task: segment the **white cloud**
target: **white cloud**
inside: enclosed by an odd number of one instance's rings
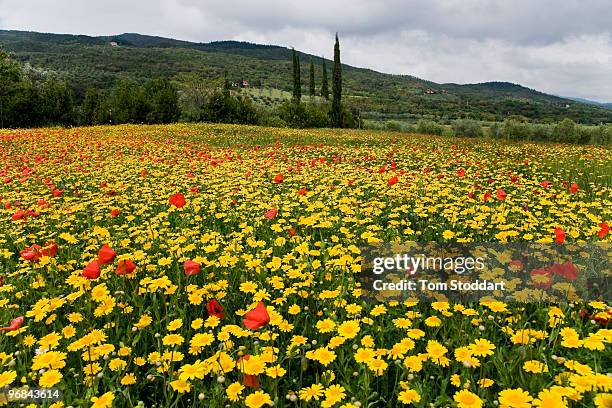
[[[133,32],[204,42],[215,40],[232,39],[289,46],[318,55],[332,56],[333,32],[340,31],[344,62],[385,72],[407,74],[439,82],[469,83],[497,80],[514,82],[554,94],[612,101],[612,25],[612,14],[609,0],[430,0],[312,0],[308,1],[270,0],[249,1],[245,0],[203,1],[197,0],[54,0],[0,0],[0,28],[99,35]]]

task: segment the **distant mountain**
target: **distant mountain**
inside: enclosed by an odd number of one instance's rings
[[[573,97],[569,97],[566,99],[570,99],[579,102],[591,105],[594,105],[604,107],[610,109],[612,109],[612,102],[603,102],[593,101],[588,99]]]
[[[221,77],[226,69],[233,82],[248,81],[251,93],[257,102],[271,104],[279,102],[260,89],[291,90],[291,50],[285,47],[233,41],[220,41],[208,43],[197,43],[167,38],[130,33],[102,37],[0,30],[0,48],[10,52],[21,61],[52,72],[69,80],[81,96],[89,85],[102,90],[109,90],[122,78],[130,78],[141,82],[157,76],[167,76],[180,82],[182,74],[189,72],[208,77]],[[414,120],[422,117],[443,120],[466,117],[484,120],[502,120],[509,116],[519,116],[538,121],[558,120],[567,117],[583,123],[612,122],[612,110],[591,104],[547,94],[515,84],[504,82],[491,82],[476,84],[440,84],[407,75],[393,75],[343,64],[344,96],[349,105],[360,110],[364,118]],[[308,85],[308,66],[311,58],[316,65],[317,90],[321,75],[321,57],[300,52],[304,91]],[[327,61],[328,74],[331,78],[331,61]]]

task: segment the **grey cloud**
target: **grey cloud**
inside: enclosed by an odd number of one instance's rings
[[[612,25],[612,8],[609,0],[429,0],[312,0],[308,1],[270,0],[249,1],[245,0],[203,1],[199,0],[54,0],[0,0],[0,28],[99,35],[129,32],[157,35],[202,42],[225,39],[232,39],[289,46],[318,55],[332,56],[333,32],[340,31],[344,61],[352,65],[372,68],[383,72],[409,74],[438,82],[477,82],[500,80],[515,82],[550,93],[612,101]]]

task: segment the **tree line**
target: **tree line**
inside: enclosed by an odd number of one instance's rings
[[[350,110],[343,106],[341,101],[342,85],[339,40],[336,34],[332,72],[332,89],[331,102],[325,60],[322,58],[320,97],[315,99],[315,64],[310,60],[309,83],[309,93],[311,100],[307,103],[302,103],[302,90],[299,55],[293,50],[293,77],[294,83],[292,100],[273,108],[255,105],[252,100],[240,92],[235,92],[226,72],[223,78],[211,79],[188,73],[181,74],[172,81],[164,77],[155,78],[142,83],[127,79],[119,80],[112,89],[104,91],[89,86],[81,96],[77,94],[69,81],[54,73],[21,64],[14,60],[6,53],[0,51],[0,127],[33,127],[55,125],[63,126],[130,123],[170,123],[178,121],[204,121],[208,122],[298,127],[357,127],[361,124]]]

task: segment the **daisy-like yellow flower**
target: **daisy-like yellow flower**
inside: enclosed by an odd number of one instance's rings
[[[257,391],[248,395],[245,400],[245,405],[249,408],[260,408],[265,405],[272,402],[270,395],[262,391]]]
[[[453,399],[457,404],[457,408],[481,408],[483,405],[483,401],[475,394],[467,390],[462,390],[454,394]]]
[[[91,408],[111,408],[113,404],[114,398],[115,398],[113,393],[111,392],[107,392],[102,395],[98,397],[92,397],[90,401],[92,402]]]

